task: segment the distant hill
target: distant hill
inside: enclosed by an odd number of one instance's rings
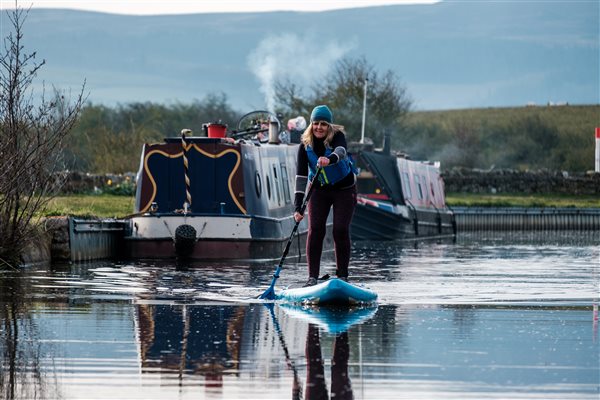
[[[565,170],[582,172],[594,169],[595,128],[600,126],[600,105],[584,106],[560,105],[562,106],[536,106],[413,112],[409,114],[407,126],[404,131],[395,133],[392,143],[393,148],[407,152],[415,159],[440,160],[444,168],[459,166],[486,169],[496,168]]]
[[[48,61],[39,78],[58,87],[76,89],[86,80],[91,102],[109,105],[132,102],[189,102],[211,93],[225,93],[233,106],[242,111],[265,108],[267,91],[273,79],[286,71],[296,83],[307,84],[319,79],[332,62],[343,56],[364,56],[381,71],[393,70],[407,87],[417,109],[423,110],[524,105],[528,103],[568,102],[572,104],[599,104],[599,1],[518,1],[494,2],[446,1],[432,5],[403,5],[314,13],[287,12],[234,14],[205,14],[170,16],[129,16],[61,10],[32,9],[25,24],[25,42],[28,49]],[[7,35],[9,25],[5,12],[1,14],[2,35]]]

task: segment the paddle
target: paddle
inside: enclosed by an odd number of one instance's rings
[[[262,304],[269,310],[275,330],[279,336],[279,340],[284,352],[288,366],[292,369],[294,385],[293,383],[292,399],[301,399],[302,385],[294,362],[291,358],[287,347],[283,333],[276,316],[274,312],[274,306],[272,303]]]
[[[265,290],[265,292],[260,295],[259,299],[273,300],[275,297],[274,286],[281,270],[285,259],[289,251],[291,244],[296,233],[298,229],[300,221],[296,221],[291,234],[289,238],[282,256],[275,272],[269,288]],[[306,208],[314,187],[313,183],[321,171],[321,167],[318,167],[315,174],[309,183],[309,188],[307,193],[303,201],[301,208],[299,212],[303,215]]]

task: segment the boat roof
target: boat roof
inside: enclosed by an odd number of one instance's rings
[[[395,204],[404,204],[402,185],[397,166],[396,157],[391,155],[365,151],[360,152],[361,157],[371,171],[375,176],[378,182],[384,191]]]

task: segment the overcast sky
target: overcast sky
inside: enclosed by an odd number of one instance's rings
[[[435,3],[435,0],[289,0],[159,0],[19,0],[19,6],[28,7],[32,4],[34,8],[62,8],[104,12],[122,14],[145,15],[224,12],[252,12],[275,11],[317,11],[382,5],[428,3]],[[0,9],[14,8],[15,0],[0,0]]]

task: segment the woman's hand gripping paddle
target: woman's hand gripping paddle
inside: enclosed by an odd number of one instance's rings
[[[297,232],[299,225],[300,221],[296,221],[291,234],[289,238],[282,256],[275,272],[269,288],[264,291],[258,298],[268,300],[273,300],[276,298],[274,288],[276,282],[279,277],[279,274],[282,268],[285,259],[288,253],[292,242],[294,237]],[[303,215],[307,206],[308,202],[313,191],[314,186],[313,184],[321,171],[321,167],[318,167],[316,172],[309,184],[310,185],[307,193],[304,199],[299,213]]]

